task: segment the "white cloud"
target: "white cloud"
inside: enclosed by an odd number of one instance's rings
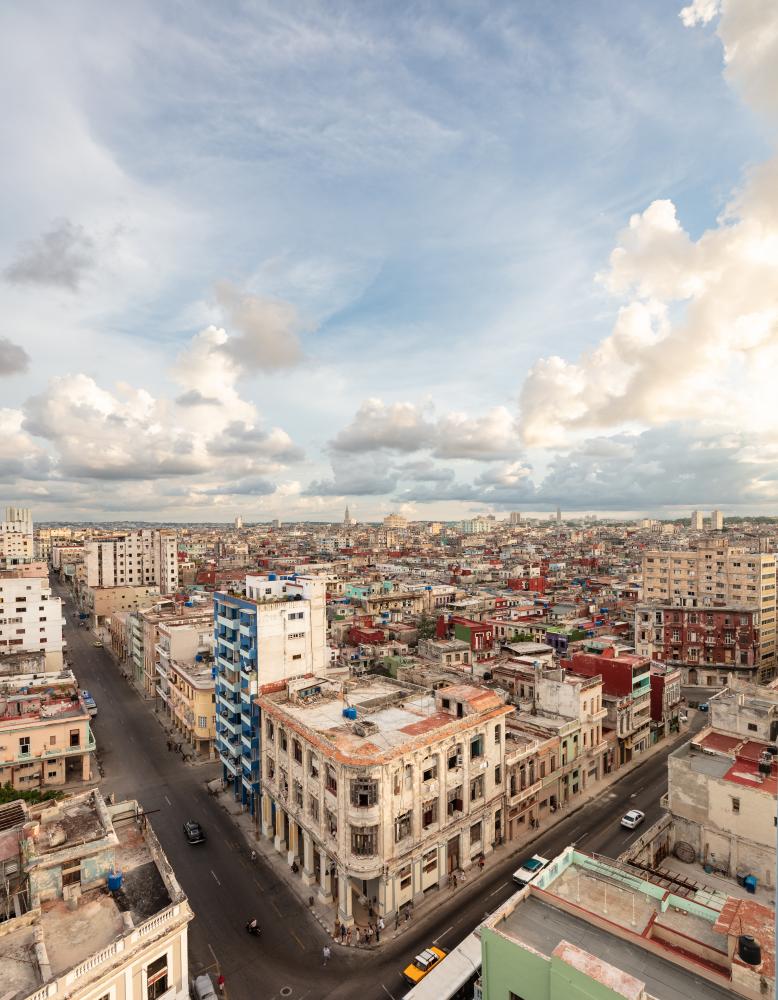
[[[228,282],[220,282],[217,286],[217,298],[225,314],[228,328],[232,334],[222,345],[222,349],[243,371],[276,371],[294,367],[304,359],[299,337],[300,321],[294,307],[285,302],[271,300],[239,290]]]
[[[694,241],[679,223],[674,205],[668,200],[655,201],[641,214],[633,215],[610,258],[609,270],[600,280],[613,295],[631,298],[621,309],[611,334],[573,363],[554,355],[536,361],[520,390],[521,430],[525,444],[544,447],[563,447],[570,437],[588,431],[659,426],[680,419],[723,428],[734,420],[739,429],[757,431],[772,421],[771,383],[778,357],[778,162],[775,158],[748,178],[715,225]],[[750,1],[739,4],[724,3],[719,29],[731,78],[761,108],[778,102],[778,5]],[[716,5],[698,3],[685,10],[684,22],[707,21],[716,14]]]

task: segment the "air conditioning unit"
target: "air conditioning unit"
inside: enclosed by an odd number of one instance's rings
[[[485,760],[481,762],[480,767],[481,770],[487,770],[489,766],[489,761]]]

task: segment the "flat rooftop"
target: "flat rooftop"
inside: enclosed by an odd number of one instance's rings
[[[659,1000],[732,1000],[733,993],[725,986],[715,986],[682,965],[677,965],[595,926],[589,922],[530,896],[517,906],[497,928],[548,957],[563,941],[604,960],[611,966],[645,983],[646,992]],[[613,914],[611,920],[623,920],[625,913],[618,916]],[[625,926],[631,923],[628,917]]]
[[[321,687],[321,694],[297,699],[288,697],[286,688],[278,692],[266,692],[261,696],[282,710],[288,717],[322,736],[345,755],[373,761],[377,755],[391,753],[415,741],[430,741],[438,731],[450,726],[471,721],[483,713],[507,708],[501,697],[491,690],[474,685],[460,684],[439,689],[437,693],[441,698],[467,703],[473,712],[459,719],[450,711],[442,709],[435,695],[413,685],[406,685],[380,677],[370,676],[347,685],[344,693],[339,686],[318,678],[310,678],[310,688]],[[356,709],[357,719],[346,718],[343,713],[346,708]]]

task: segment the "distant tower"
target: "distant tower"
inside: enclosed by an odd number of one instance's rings
[[[343,522],[344,526],[348,527],[352,525],[352,520],[350,516],[349,508],[350,507],[346,506],[345,511]]]
[[[702,531],[704,528],[704,514],[700,511],[694,511],[691,513],[690,524],[691,530],[695,530]]]
[[[557,507],[556,512],[556,521],[557,523],[561,523],[562,519],[562,515],[560,507]]]
[[[234,524],[235,530],[241,530],[243,526],[243,522],[242,517],[239,515],[234,518]]]
[[[711,513],[711,530],[719,531],[724,529],[724,518],[722,512],[718,510],[713,510]]]

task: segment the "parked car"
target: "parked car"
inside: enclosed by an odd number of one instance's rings
[[[189,844],[198,844],[204,842],[206,838],[204,831],[199,822],[193,820],[189,820],[183,823],[184,833]]]
[[[102,648],[103,646],[103,642],[98,639],[93,642],[93,646],[97,648]]]
[[[535,879],[545,867],[549,865],[550,861],[536,854],[522,864],[513,874],[512,878],[520,887],[524,887]]]
[[[406,981],[412,986],[418,983],[434,968],[446,957],[447,952],[434,945],[420,953],[404,970],[402,974]]]
[[[709,704],[706,702],[698,704],[698,710],[702,712],[708,712],[709,710]]]
[[[97,714],[97,707],[94,699],[88,690],[84,689],[80,692],[81,699],[90,716],[95,717]]]
[[[645,814],[641,811],[636,809],[632,809],[623,816],[621,820],[621,826],[629,829],[633,829],[640,825],[645,820]]]

